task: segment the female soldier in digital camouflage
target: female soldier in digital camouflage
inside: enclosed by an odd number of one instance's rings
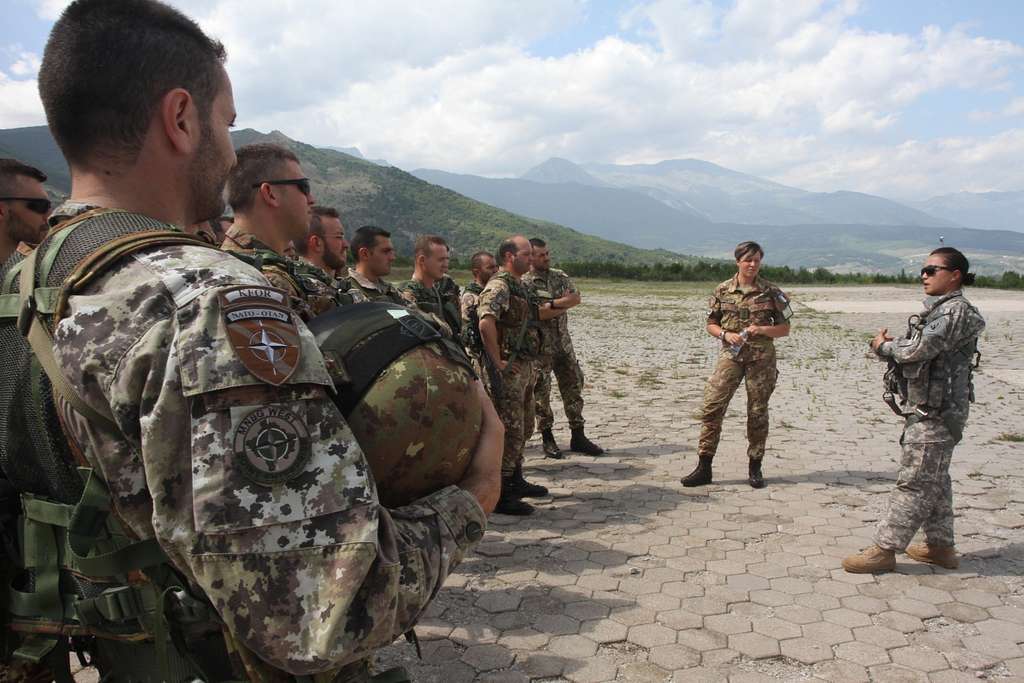
[[[718,363],[705,388],[701,431],[698,448],[699,463],[692,473],[682,479],[681,484],[689,487],[709,484],[712,480],[712,462],[721,436],[722,422],[730,401],[741,381],[745,380],[747,395],[747,428],[750,486],[761,489],[764,485],[761,466],[768,430],[768,401],[776,385],[777,375],[774,339],[788,335],[792,313],[787,297],[779,288],[758,276],[765,251],[755,242],[748,241],[738,244],[734,252],[738,274],[717,286],[710,300],[706,329],[709,334],[721,340],[722,348]]]
[[[911,317],[906,337],[895,341],[883,328],[870,343],[877,356],[888,360],[890,369],[886,376],[887,404],[906,420],[900,443],[902,447],[901,467],[886,515],[878,522],[873,546],[842,561],[845,571],[853,573],[880,573],[894,570],[896,551],[904,551],[915,560],[954,569],[959,563],[954,547],[952,493],[949,469],[953,448],[961,439],[973,394],[972,371],[975,364],[978,338],[986,323],[977,309],[964,298],[962,286],[974,283],[967,258],[955,248],[945,247],[933,250],[920,272],[926,296],[923,313]],[[924,542],[908,546],[918,529],[923,527]]]

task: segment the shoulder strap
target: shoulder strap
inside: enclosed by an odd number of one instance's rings
[[[78,412],[91,421],[117,428],[112,418],[100,413],[87,404],[70,385],[59,368],[54,354],[52,330],[41,318],[42,314],[52,311],[53,316],[51,325],[55,327],[65,312],[69,297],[78,292],[104,272],[115,262],[132,253],[152,246],[172,244],[190,244],[214,248],[201,239],[174,229],[132,232],[106,242],[80,260],[61,285],[52,304],[39,296],[48,292],[50,288],[35,286],[37,269],[45,282],[62,244],[76,226],[101,213],[119,213],[111,210],[95,210],[84,213],[57,227],[51,234],[52,238],[45,252],[37,250],[26,258],[19,274],[19,311],[17,321],[18,329],[26,338],[35,356],[48,377],[55,391]]]

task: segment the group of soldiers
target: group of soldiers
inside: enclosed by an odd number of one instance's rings
[[[473,280],[463,291],[449,274],[451,251],[446,239],[436,234],[419,235],[413,246],[414,268],[411,278],[393,285],[388,279],[396,253],[389,231],[370,225],[358,228],[349,242],[338,210],[316,204],[311,184],[294,152],[274,144],[250,144],[237,149],[237,162],[227,181],[226,196],[234,216],[200,222],[191,229],[261,271],[273,286],[288,292],[292,309],[306,321],[337,307],[378,300],[409,307],[426,317],[445,335],[462,343],[486,389],[505,428],[501,492],[496,511],[512,515],[530,515],[534,508],[522,499],[547,496],[547,488],[527,481],[523,475],[523,450],[535,427],[541,434],[545,457],[559,459],[565,457],[553,434],[554,418],[551,403],[552,374],[556,378],[571,432],[570,449],[587,455],[600,456],[604,450],[587,438],[583,413],[584,378],[572,344],[566,313],[581,302],[580,293],[565,272],[551,267],[549,249],[545,240],[514,235],[502,241],[495,254],[480,250],[469,259]],[[350,250],[356,263],[347,267]],[[297,255],[287,255],[290,246]]]
[[[548,493],[523,475],[523,448],[537,421],[546,457],[560,458],[550,405],[551,373],[557,378],[572,434],[570,449],[594,456],[603,451],[584,434],[582,379],[565,316],[582,298],[565,273],[552,268],[546,243],[516,234],[471,259],[473,281],[462,292],[447,274],[450,252],[442,237],[426,235],[416,241],[414,277],[396,287],[387,281],[396,252],[386,229],[364,225],[348,240],[338,211],[318,205],[297,157],[284,147],[262,144],[233,149],[229,132],[236,114],[224,47],[178,10],[156,0],[74,0],[55,24],[42,59],[38,84],[49,127],[71,170],[72,197],[53,210],[38,168],[0,159],[0,344],[6,367],[0,375],[0,636],[0,680],[70,680],[69,653],[87,653],[104,680],[404,681],[401,672],[374,674],[368,664],[374,651],[411,631],[447,578],[484,534],[490,511],[526,516],[534,510],[524,499]],[[375,301],[387,302],[464,345],[482,382],[470,381],[481,414],[478,441],[459,480],[396,508],[382,505],[362,446],[334,400],[335,384],[306,319]],[[900,550],[923,562],[954,568],[952,489],[948,469],[973,397],[972,362],[984,321],[961,291],[974,280],[964,255],[946,247],[932,253],[922,270],[926,307],[901,340],[880,331],[871,348],[892,366],[892,408],[906,419],[900,480],[873,546],[842,564],[850,572],[890,572]],[[682,485],[708,485],[726,406],[741,381],[747,382],[750,485],[761,488],[768,401],[777,377],[772,340],[787,335],[792,312],[785,294],[759,277],[762,247],[747,242],[736,247],[737,276],[719,287],[709,304],[706,332],[720,340],[723,354],[705,393],[699,463]],[[205,220],[221,212],[225,191],[233,219]],[[926,542],[907,546],[920,527]]]

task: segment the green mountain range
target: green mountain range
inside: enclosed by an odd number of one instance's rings
[[[246,128],[231,134],[235,146],[260,142],[272,142],[292,149],[299,158],[306,174],[310,177],[317,203],[337,207],[349,232],[362,225],[371,224],[390,230],[399,255],[411,255],[416,236],[426,233],[440,234],[450,243],[457,258],[465,259],[478,250],[494,251],[503,238],[516,233],[544,238],[558,260],[608,260],[629,263],[646,263],[684,261],[693,259],[669,251],[643,249],[585,234],[548,221],[530,219],[490,206],[417,178],[397,168],[365,160],[337,150],[316,147],[293,140],[278,132],[266,134]],[[57,195],[70,192],[70,180],[65,162],[46,126],[27,128],[0,130],[0,156],[11,156],[38,167],[49,175],[48,187]]]

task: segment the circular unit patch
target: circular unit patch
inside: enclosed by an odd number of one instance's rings
[[[263,406],[255,409],[243,418],[235,431],[233,442],[235,458],[245,477],[257,484],[268,486],[285,482],[303,473],[311,452],[309,434],[304,421],[287,409],[275,406]]]

